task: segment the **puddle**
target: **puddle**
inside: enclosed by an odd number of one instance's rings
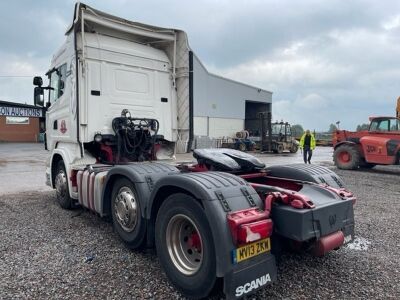
[[[364,238],[360,237],[355,237],[354,241],[346,245],[346,248],[351,250],[364,251],[368,250],[368,249],[371,244],[371,242]]]

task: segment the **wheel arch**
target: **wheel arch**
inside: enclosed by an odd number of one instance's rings
[[[149,202],[149,209],[147,210],[148,228],[148,234],[147,238],[149,246],[153,246],[154,240],[155,222],[158,210],[163,202],[167,199],[167,195],[162,193],[167,192],[169,196],[177,192],[187,194],[192,196],[194,201],[198,201],[203,208],[211,228],[217,260],[217,277],[224,277],[233,268],[230,255],[231,251],[235,246],[232,239],[232,234],[227,223],[227,213],[231,211],[235,211],[250,208],[251,205],[242,190],[246,188],[254,201],[256,206],[261,207],[262,202],[255,190],[245,181],[241,178],[228,173],[218,172],[201,172],[199,173],[187,173],[169,176],[163,178],[156,184]],[[224,200],[230,208],[228,212],[223,205]],[[217,198],[216,194],[223,195],[223,200]]]
[[[55,179],[58,165],[60,161],[64,161],[64,159],[61,154],[57,153],[54,153],[51,159],[50,167],[51,173],[51,184],[52,188],[55,188]],[[65,166],[65,163],[64,164]]]
[[[310,182],[318,184],[327,184],[333,187],[338,188],[342,188],[346,186],[344,182],[339,175],[324,166],[303,164],[291,164],[289,165],[283,165],[271,166],[266,168],[268,176],[270,176],[292,180],[303,181]]]
[[[111,200],[113,188],[114,183],[119,179],[125,178],[131,181],[129,178],[124,175],[118,174],[112,174],[111,176],[107,176],[106,182],[104,186],[102,196],[103,194],[102,201],[101,216],[110,215],[111,213]]]
[[[71,164],[78,158],[80,158],[79,149],[79,145],[75,144],[68,143],[64,143],[58,142],[56,148],[51,152],[51,156],[49,162],[50,177],[51,181],[51,185],[54,189],[54,184],[55,174],[58,163],[62,160],[64,163],[65,169],[69,177],[71,169]],[[70,179],[68,182],[70,197],[73,197],[72,192],[72,184]],[[77,151],[78,148],[78,153]]]
[[[349,145],[355,147],[359,146],[358,145],[357,143],[350,141],[343,141],[338,143],[334,146],[334,150],[335,150],[342,145]]]
[[[147,211],[148,227],[147,238],[147,242],[149,247],[153,247],[155,242],[155,224],[158,212],[161,206],[168,197],[174,194],[179,194],[177,193],[185,194],[192,197],[194,201],[198,202],[204,210],[204,203],[196,192],[196,191],[190,188],[192,186],[186,186],[179,184],[169,182],[167,183],[161,183],[155,190],[149,202],[149,207]]]
[[[149,219],[152,219],[156,217],[159,209],[164,201],[170,196],[174,194],[181,193],[193,197],[203,208],[204,210],[204,205],[201,200],[197,197],[195,193],[191,192],[187,187],[183,187],[178,185],[163,185],[157,190],[155,194],[152,198],[149,205],[148,216]]]
[[[161,179],[168,176],[171,173],[177,173],[178,171],[175,167],[160,163],[137,163],[139,164],[121,165],[113,167],[108,173],[104,185],[102,195],[102,204],[101,215],[109,215],[111,211],[111,197],[114,184],[119,178],[125,178],[131,182],[134,186],[136,194],[137,193],[141,203],[141,211],[142,217],[147,219],[147,212],[152,193],[155,184]]]

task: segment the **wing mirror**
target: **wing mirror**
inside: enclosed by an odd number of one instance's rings
[[[42,88],[43,82],[42,78],[38,76],[35,76],[33,80],[33,85],[37,86],[34,89],[34,105],[37,106],[43,107],[44,105],[44,89]]]
[[[43,107],[44,105],[44,89],[40,86],[38,86],[34,88],[34,105],[37,106]]]

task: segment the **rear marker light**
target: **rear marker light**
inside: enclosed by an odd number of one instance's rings
[[[245,244],[252,242],[271,236],[272,232],[273,225],[272,220],[268,218],[270,213],[261,210],[258,208],[251,208],[243,210],[234,212],[227,214],[227,218],[228,222],[232,235],[233,240],[236,245],[240,245]]]
[[[265,219],[267,220],[263,220],[256,222],[245,224],[240,225],[238,229],[238,231],[237,240],[239,244],[244,244],[253,242],[262,239],[269,237],[272,233],[272,223],[271,219]]]

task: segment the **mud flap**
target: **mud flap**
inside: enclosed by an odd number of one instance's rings
[[[226,296],[226,299],[234,299],[241,298],[247,295],[252,294],[257,290],[275,281],[277,277],[277,271],[275,257],[270,254],[263,255],[256,259],[249,260],[249,262],[242,262],[236,265],[237,267],[225,276],[224,281],[224,292]]]
[[[349,224],[342,228],[342,231],[344,235],[344,245],[348,243],[353,241],[355,237],[354,234],[354,222],[353,224]]]

